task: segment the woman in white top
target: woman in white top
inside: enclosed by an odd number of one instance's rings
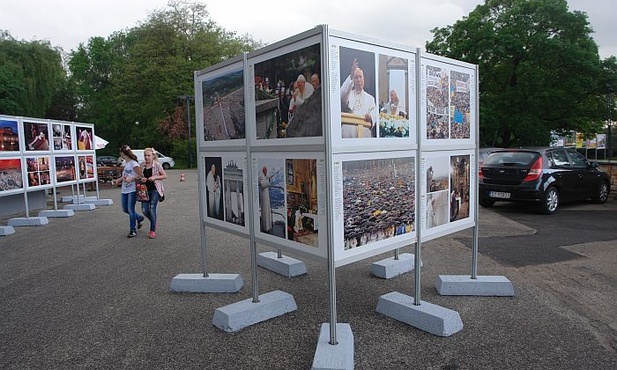
[[[120,154],[125,162],[122,178],[115,180],[116,185],[120,181],[122,181],[121,202],[123,212],[129,215],[130,230],[128,236],[129,238],[137,236],[137,228],[141,228],[144,216],[138,215],[135,210],[136,200],[136,182],[140,180],[142,176],[142,172],[137,160],[137,158],[128,145],[123,145],[120,149]]]

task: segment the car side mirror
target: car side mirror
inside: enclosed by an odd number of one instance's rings
[[[597,162],[588,162],[588,167],[591,168],[597,168],[598,166]]]

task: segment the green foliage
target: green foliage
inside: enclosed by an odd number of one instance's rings
[[[51,107],[53,99],[64,85],[66,74],[62,64],[61,50],[52,48],[48,41],[35,41],[27,42],[14,40],[7,31],[0,32],[0,114],[40,117],[44,117],[47,110]]]
[[[196,1],[170,1],[167,8],[153,13],[145,22],[133,28],[117,32],[107,39],[98,37],[90,39],[87,45],[82,45],[72,53],[70,63],[71,78],[78,94],[80,120],[96,123],[96,133],[110,142],[109,147],[116,148],[125,143],[135,147],[153,146],[164,152],[171,152],[177,146],[176,141],[187,141],[186,115],[177,114],[176,110],[185,103],[177,98],[182,95],[193,95],[193,81],[194,71],[202,69],[253,48],[257,43],[246,37],[238,37],[233,33],[227,32],[210,19],[204,5]]]
[[[601,132],[604,116],[604,96],[601,87],[606,82],[596,45],[590,35],[592,31],[585,14],[577,11],[569,12],[566,0],[487,0],[484,5],[479,5],[467,16],[453,25],[432,30],[435,38],[425,45],[428,52],[478,64],[480,80],[480,144],[491,146],[548,145],[550,141],[550,131]]]

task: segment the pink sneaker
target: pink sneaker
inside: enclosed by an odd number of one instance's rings
[[[149,238],[151,239],[155,239],[156,237],[156,233],[154,231],[150,231],[149,234]]]

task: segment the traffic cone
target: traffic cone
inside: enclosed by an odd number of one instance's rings
[[[180,178],[181,179],[178,181],[183,182],[185,181],[185,177],[184,173],[181,173]]]

